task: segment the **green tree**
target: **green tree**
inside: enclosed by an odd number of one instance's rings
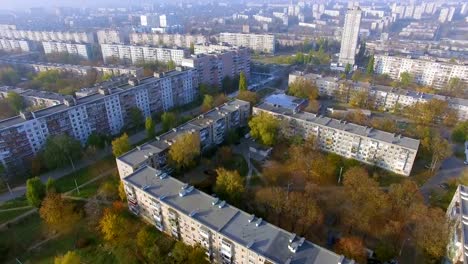
[[[29,205],[39,208],[43,199],[45,196],[46,192],[44,184],[42,182],[39,177],[33,177],[35,178],[28,179],[26,183],[26,197]]]
[[[252,106],[256,105],[259,101],[259,98],[256,92],[248,91],[240,91],[237,97],[237,99],[238,99],[249,102],[251,106]]]
[[[106,136],[98,133],[96,132],[94,132],[90,134],[87,140],[87,146],[91,146],[99,149],[103,149],[105,147],[106,143]]]
[[[167,131],[173,128],[177,125],[177,118],[175,113],[171,112],[164,112],[161,117],[163,131]]]
[[[192,41],[190,44],[190,54],[195,54],[195,49],[194,44]]]
[[[347,75],[351,72],[352,68],[352,65],[348,63],[347,63],[345,67],[344,73]]]
[[[129,119],[129,125],[130,123],[132,127],[139,127],[143,124],[144,120],[144,117],[142,111],[137,107],[132,107],[128,109]]]
[[[128,239],[129,231],[130,233],[129,226],[130,224],[128,219],[124,217],[121,213],[119,209],[111,208],[106,208],[101,219],[99,223],[99,227],[105,241],[111,244],[115,245],[120,244],[123,240]]]
[[[144,227],[137,232],[136,239],[136,243],[138,250],[144,258],[146,263],[157,263],[160,256],[160,250],[157,244],[157,238],[156,234],[153,229],[148,227]]]
[[[49,177],[46,183],[45,188],[47,194],[52,193],[58,192],[58,191],[57,187],[56,182],[53,178]]]
[[[402,86],[406,88],[407,87],[413,82],[413,76],[408,72],[404,72],[400,74],[400,82]]]
[[[266,145],[273,145],[276,141],[278,135],[280,123],[278,119],[271,115],[267,113],[261,112],[259,115],[255,115],[249,122],[249,126],[251,130],[250,132],[252,137],[259,140]]]
[[[194,165],[197,157],[200,155],[200,139],[198,134],[192,133],[184,133],[176,138],[176,142],[171,145],[169,152],[169,161],[176,169],[181,170],[179,169],[190,167]]]
[[[174,70],[176,67],[176,65],[174,61],[172,60],[171,60],[167,62],[167,70]]]
[[[74,168],[74,161],[80,159],[82,154],[82,150],[80,142],[66,134],[61,134],[63,135],[52,136],[47,139],[44,148],[43,157],[48,168],[57,168],[62,167],[69,164]]]
[[[458,143],[463,143],[466,141],[468,141],[468,121],[464,121],[458,123],[453,130],[451,136],[452,140]]]
[[[0,80],[1,84],[5,85],[10,86],[16,85],[20,80],[20,78],[18,74],[14,69],[10,67],[7,67],[0,70]]]
[[[367,74],[372,75],[374,72],[374,62],[375,60],[373,55],[371,55],[369,59],[369,61],[367,65],[367,69],[366,70]]]
[[[451,95],[454,96],[459,96],[463,93],[464,89],[464,83],[458,77],[454,77],[450,79],[446,87],[447,92]]]
[[[25,108],[25,104],[22,96],[14,92],[8,92],[7,95],[6,101],[7,99],[7,101],[16,112],[20,112],[21,111]]]
[[[77,224],[80,219],[80,215],[76,212],[72,203],[63,199],[61,195],[57,193],[48,193],[43,201],[39,211],[40,216],[46,224],[49,230],[55,231],[61,234],[67,234],[72,232],[77,226]]]
[[[294,82],[289,85],[288,89],[288,93],[291,95],[302,98],[312,100],[314,100],[318,98],[318,89],[315,84],[311,81],[304,78],[297,78]]]
[[[65,255],[57,256],[56,256],[54,260],[54,264],[79,264],[81,263],[81,259],[79,255],[76,252],[72,251],[68,251]]]
[[[208,111],[214,107],[214,100],[213,96],[206,94],[204,97],[203,102],[201,107],[201,111],[203,112],[207,112]]]
[[[243,71],[240,73],[239,86],[239,91],[244,91],[248,90],[248,85],[246,76],[244,72]]]
[[[145,124],[145,128],[148,140],[154,138],[156,133],[155,132],[155,125],[151,116],[148,116],[146,119]]]
[[[118,157],[131,150],[131,146],[130,144],[128,135],[125,132],[123,135],[117,138],[112,141],[112,145],[113,153],[115,157]]]
[[[218,196],[231,202],[232,203],[238,203],[242,198],[243,193],[245,192],[244,183],[242,178],[237,171],[230,171],[223,168],[219,168],[216,170],[217,174],[216,184],[214,189]]]

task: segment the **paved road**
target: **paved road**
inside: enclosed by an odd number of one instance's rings
[[[449,181],[449,180],[459,178],[463,170],[467,166],[461,160],[456,158],[452,156],[443,162],[440,170],[421,187],[421,191],[426,201],[428,201],[431,191],[437,188],[439,184]]]

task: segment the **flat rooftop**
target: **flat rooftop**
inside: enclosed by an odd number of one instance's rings
[[[148,194],[180,212],[181,213],[220,233],[229,239],[248,248],[269,259],[279,263],[285,263],[289,261],[292,263],[329,264],[348,263],[348,260],[344,260],[344,257],[307,241],[299,248],[295,254],[288,249],[289,241],[293,234],[268,223],[257,217],[250,221],[252,215],[238,209],[226,203],[224,206],[220,206],[221,202],[216,198],[211,196],[196,189],[182,197],[178,194],[184,187],[185,183],[169,176],[163,179],[157,176],[158,171],[150,167],[146,166],[136,171],[122,180],[142,190],[144,186],[149,186],[144,191]],[[293,241],[299,241],[298,237]],[[256,223],[260,223],[257,227]]]
[[[415,139],[395,135],[395,134],[351,123],[327,117],[319,116],[311,113],[300,111],[302,112],[295,112],[287,108],[276,106],[264,102],[254,107],[275,113],[291,117],[313,123],[320,126],[329,127],[365,137],[397,145],[414,150],[418,149],[420,141]]]

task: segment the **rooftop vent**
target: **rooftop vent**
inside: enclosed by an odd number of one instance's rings
[[[164,194],[160,196],[159,199],[161,201],[165,199],[167,195]]]
[[[212,206],[214,206],[219,202],[219,198],[215,198],[212,202],[212,204],[211,202]]]
[[[292,243],[296,237],[296,235],[294,232],[289,239],[289,243]]]
[[[250,223],[255,219],[255,215],[252,214],[249,218],[248,221]]]
[[[191,217],[193,217],[198,211],[198,209],[196,209],[192,211],[189,215]]]
[[[247,245],[247,246],[245,247],[250,248],[253,246],[254,242],[255,241],[250,241]]]
[[[257,219],[256,224],[255,222],[256,227],[259,227],[260,226],[262,222],[262,218],[258,218],[260,219]]]
[[[220,209],[224,207],[226,204],[226,202],[225,201],[221,201],[218,206],[219,209],[220,207]]]
[[[142,190],[145,191],[151,187],[150,185],[146,185],[142,187]]]

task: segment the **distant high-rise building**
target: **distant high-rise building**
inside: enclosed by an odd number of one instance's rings
[[[341,42],[341,46],[339,58],[339,64],[345,65],[349,63],[349,64],[354,65],[357,45],[360,26],[362,13],[361,9],[358,7],[352,8],[354,9],[349,9],[345,17],[345,19],[342,36]]]
[[[141,26],[150,27],[154,28],[159,27],[159,17],[158,15],[154,15],[150,14],[148,15],[141,15],[140,18],[140,22]]]

